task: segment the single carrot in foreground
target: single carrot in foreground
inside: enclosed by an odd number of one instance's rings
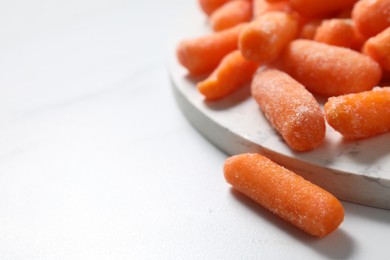
[[[245,24],[241,24],[223,31],[200,37],[181,41],[177,48],[177,56],[180,63],[193,75],[197,75],[210,73],[214,70],[225,55],[238,48],[238,36]]]
[[[329,98],[324,107],[327,122],[337,131],[341,133],[346,139],[355,139],[371,137],[383,133],[390,131],[390,87],[385,87],[381,88],[377,87],[372,90],[358,93]]]
[[[325,96],[334,96],[370,90],[377,85],[381,78],[381,69],[377,62],[367,56],[350,49],[335,46],[308,40],[295,40],[287,46],[281,58],[282,69],[302,84],[310,91]]]
[[[205,96],[206,100],[215,100],[220,99],[228,95],[236,90],[245,84],[250,82],[254,73],[256,70],[258,65],[256,63],[246,60],[238,50],[236,50],[229,54],[223,59],[219,65],[208,78],[198,83],[197,86],[199,92]]]
[[[198,0],[199,4],[201,8],[204,12],[205,14],[210,15],[217,9],[221,6],[231,0]]]
[[[390,26],[390,0],[361,0],[355,4],[352,13],[352,18],[359,32],[366,37],[370,37],[374,36],[379,33],[383,30]]]
[[[267,69],[256,73],[252,81],[251,90],[252,95],[271,124],[281,135],[288,145],[293,149],[299,151],[306,151],[311,150],[320,145],[323,141],[325,137],[325,122],[323,114],[319,105],[311,93],[306,90],[305,87],[285,73],[274,69]]]
[[[226,181],[232,185],[235,189],[246,195],[276,215],[289,222],[311,235],[319,237],[324,237],[336,229],[343,222],[344,216],[344,209],[340,202],[333,195],[291,171],[275,163],[269,159],[259,154],[243,154],[229,157],[224,164],[224,174]]]
[[[252,3],[247,0],[234,0],[225,4],[213,12],[210,18],[211,27],[212,27],[214,31],[219,31],[233,27],[241,23],[250,21],[252,17]]]
[[[239,48],[245,58],[257,62],[261,64],[271,62],[277,59],[287,44],[297,36],[298,32],[298,23],[291,15],[281,12],[268,12],[258,18],[246,26],[240,33],[238,41]]]
[[[362,52],[378,62],[382,68],[382,69],[386,71],[390,71],[390,25],[389,27],[380,33],[373,37],[367,40],[363,47],[363,51]]]

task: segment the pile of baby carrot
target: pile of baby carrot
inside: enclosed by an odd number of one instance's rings
[[[197,83],[197,88],[208,102],[222,99],[251,82],[251,93],[264,115],[290,148],[296,151],[310,151],[323,143],[326,131],[326,122],[348,140],[372,137],[390,131],[390,88],[380,83],[390,78],[390,0],[199,0],[200,6],[208,18],[209,23],[214,33],[180,42],[177,48],[177,58],[190,75],[207,75],[205,79]],[[225,177],[234,187],[284,219],[313,235],[324,236],[336,229],[343,219],[343,208],[335,197],[261,155],[245,154],[229,158],[225,165]],[[322,109],[315,96],[326,97],[327,101]]]

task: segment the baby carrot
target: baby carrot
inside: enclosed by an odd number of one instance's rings
[[[188,70],[190,74],[195,75],[210,73],[214,70],[225,55],[238,48],[238,36],[244,25],[243,23],[232,28],[219,32],[197,38],[181,41],[177,48],[177,56],[180,63]]]
[[[317,29],[314,38],[315,41],[326,43],[332,45],[349,48],[354,48],[360,46],[359,40],[357,36],[356,30],[353,23],[351,19],[330,19],[328,20],[324,20],[321,24]]]
[[[247,0],[234,0],[229,2],[228,2],[213,12],[210,17],[210,22],[212,27],[214,31],[220,31],[225,29],[230,28],[241,23],[250,21],[252,17],[252,3]]]
[[[285,73],[274,69],[269,69],[257,72],[252,80],[251,91],[252,95],[271,124],[281,135],[288,145],[293,149],[299,151],[306,151],[311,150],[318,146],[323,142],[325,135],[325,122],[323,114],[319,105],[311,93],[307,91],[305,87]]]
[[[207,15],[211,15],[211,13],[212,13],[221,6],[231,0],[199,0],[199,4],[201,8]]]
[[[390,25],[389,27],[380,33],[366,41],[366,42],[363,47],[363,53],[369,56],[378,62],[384,70],[389,71],[390,71]]]
[[[291,7],[301,14],[308,17],[317,17],[323,15],[330,14],[334,12],[340,11],[349,7],[354,6],[352,5],[359,0],[289,0]]]
[[[344,209],[340,202],[330,193],[303,178],[291,171],[277,164],[264,156],[257,154],[242,154],[228,158],[224,165],[224,175],[227,182],[231,184],[234,188],[252,199],[271,212],[301,229],[311,235],[319,237],[324,237],[336,229],[343,222],[344,216]]]
[[[298,22],[291,16],[282,12],[269,12],[259,17],[244,28],[239,36],[239,48],[245,58],[260,63],[265,63],[270,62],[278,58],[286,45],[295,38],[298,32]]]
[[[334,96],[364,91],[372,89],[381,80],[381,69],[377,62],[365,55],[349,49],[307,40],[295,40],[287,46],[281,58],[282,68],[294,78],[306,87],[310,91],[326,96]]]
[[[246,60],[242,55],[238,49],[229,54],[223,59],[219,65],[208,78],[198,83],[197,87],[200,93],[204,95],[207,100],[215,100],[220,99],[228,95],[245,84],[250,82],[254,73],[257,68],[257,64],[253,62]]]
[[[390,87],[381,88],[377,87],[372,90],[358,93],[329,98],[324,107],[327,122],[337,131],[341,133],[346,139],[353,139],[366,138],[390,131]]]
[[[288,2],[287,1],[269,2],[265,0],[253,0],[253,18],[257,18],[262,15],[268,12],[277,11],[279,11],[289,13],[291,12],[291,8]]]
[[[361,0],[355,4],[352,13],[352,18],[354,21],[359,32],[366,37],[370,37],[374,36],[379,33],[383,30],[390,26],[390,0]]]

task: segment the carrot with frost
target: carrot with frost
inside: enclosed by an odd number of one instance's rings
[[[344,216],[344,209],[338,199],[328,192],[291,171],[277,164],[264,156],[257,154],[242,154],[228,158],[224,165],[224,174],[226,181],[232,185],[233,187],[276,215],[296,226],[311,235],[319,237],[323,237],[334,231],[343,222]]]
[[[352,13],[352,18],[359,32],[366,37],[370,37],[374,36],[390,26],[390,0],[361,0],[355,4]]]
[[[288,145],[293,149],[297,151],[309,151],[320,145],[323,141],[325,136],[325,122],[323,114],[319,105],[311,93],[306,90],[305,87],[285,73],[274,69],[266,69],[255,74],[252,82],[251,89],[252,95],[271,124],[283,138]]]
[[[252,3],[247,0],[234,0],[229,2],[228,2],[216,10],[211,14],[210,19],[211,26],[214,31],[220,31],[229,28],[233,27],[241,23],[250,21],[252,17]]]
[[[260,63],[265,63],[273,61],[279,57],[285,46],[297,36],[298,32],[298,23],[292,16],[282,12],[270,12],[261,16],[246,26],[241,32],[238,40],[239,48],[245,58]]]
[[[281,58],[281,68],[302,84],[310,91],[325,96],[334,96],[370,90],[377,85],[381,78],[381,69],[377,62],[366,56],[353,50],[308,40],[295,40],[287,46]]]
[[[238,48],[238,40],[239,34],[244,26],[244,23],[223,31],[200,37],[181,41],[177,48],[177,56],[180,63],[193,75],[197,75],[210,73],[214,70],[225,55]]]
[[[358,93],[329,98],[324,107],[327,122],[337,131],[341,133],[346,139],[357,139],[370,137],[390,131],[390,87],[381,88],[377,87],[372,90]]]
[[[367,40],[363,47],[363,51],[362,52],[378,62],[382,68],[382,69],[386,71],[390,71],[390,25],[389,27],[380,33],[373,37]]]
[[[215,100],[220,99],[228,95],[244,85],[250,82],[254,73],[256,70],[258,65],[255,63],[247,60],[241,55],[240,51],[236,50],[229,54],[223,59],[219,65],[213,72],[209,77],[202,81],[197,84],[197,88],[202,95],[208,100]]]

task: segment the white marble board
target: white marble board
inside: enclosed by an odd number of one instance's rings
[[[243,88],[224,100],[211,102],[206,102],[201,94],[197,92],[195,85],[199,78],[191,78],[186,71],[177,61],[173,51],[168,63],[175,96],[180,108],[192,124],[209,140],[229,155],[248,152],[259,152],[300,174],[305,178],[333,193],[340,199],[365,205],[387,209],[390,209],[390,134],[385,134],[372,138],[355,141],[347,141],[327,124],[326,138],[324,143],[315,150],[308,152],[295,152],[288,147],[277,133],[271,127],[250,95],[249,85]],[[191,26],[185,25],[192,30],[193,35],[201,35],[209,32],[206,24],[199,19],[191,19]],[[185,37],[189,37],[188,30]]]

